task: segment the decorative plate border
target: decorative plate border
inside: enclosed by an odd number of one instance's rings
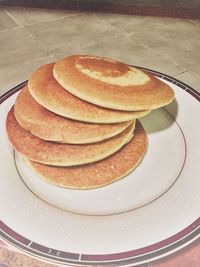
[[[69,252],[61,251],[41,245],[30,240],[17,233],[0,220],[0,236],[9,243],[31,255],[41,258],[48,261],[52,261],[59,264],[69,264],[82,266],[87,265],[91,265],[106,266],[110,265],[119,266],[120,264],[124,265],[135,264],[143,263],[168,254],[173,251],[177,250],[182,247],[190,243],[200,235],[200,217],[190,225],[181,231],[174,235],[160,242],[139,249],[122,252],[113,254],[95,255],[73,253]],[[186,91],[200,102],[200,93],[184,83],[176,79],[162,73],[142,67],[137,67],[139,68],[176,85]],[[4,94],[0,97],[0,104],[2,103],[11,96],[20,90],[28,82],[26,81],[9,90],[9,91]]]

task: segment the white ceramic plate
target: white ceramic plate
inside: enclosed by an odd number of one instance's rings
[[[110,185],[100,188],[86,191],[78,190],[62,189],[48,184],[32,173],[17,159],[15,163],[15,158],[6,136],[5,125],[6,114],[14,102],[17,94],[23,84],[12,89],[1,97],[0,102],[0,135],[1,139],[0,154],[1,167],[0,172],[0,203],[1,219],[0,226],[2,238],[19,248],[35,257],[65,265],[96,266],[132,266],[162,257],[175,251],[196,239],[200,234],[200,166],[199,162],[200,152],[200,125],[197,121],[200,115],[199,94],[188,86],[168,76],[149,70],[147,70],[172,86],[176,94],[176,100],[167,107],[153,112],[141,120],[148,134],[149,144],[145,158],[135,171],[126,177]]]

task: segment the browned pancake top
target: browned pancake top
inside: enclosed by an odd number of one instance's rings
[[[65,88],[74,95],[84,100],[97,105],[108,108],[131,111],[142,110],[148,110],[155,109],[170,103],[174,97],[174,92],[168,85],[148,73],[133,67],[117,61],[105,58],[82,55],[76,55],[63,58],[56,63],[53,71],[55,79]]]
[[[136,167],[143,157],[145,153],[147,145],[147,137],[145,132],[143,128],[139,122],[137,122],[134,136],[128,144],[127,144],[117,152],[109,157],[95,163],[80,166],[72,167],[62,167],[58,168],[53,166],[49,166],[29,161],[28,164],[40,175],[49,182],[60,186],[72,188],[82,189],[93,188],[105,185],[113,182],[121,178],[127,174]]]
[[[53,75],[53,71],[54,63],[50,63],[41,67],[32,74],[29,80],[28,85],[30,92],[32,96],[39,104],[43,106],[47,109],[59,115],[76,120],[95,123],[113,123],[126,121],[131,120],[147,115],[151,111],[129,112],[109,109],[97,106],[82,100],[70,93],[66,90],[54,79]]]
[[[112,124],[99,124],[76,121],[71,119],[65,118],[54,113],[48,110],[36,102],[31,96],[27,84],[21,91],[18,95],[14,106],[15,116],[20,125],[24,128],[29,131],[33,134],[45,140],[67,143],[80,144],[96,142],[115,136],[121,132],[133,122],[131,121]]]

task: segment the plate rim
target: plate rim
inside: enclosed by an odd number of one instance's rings
[[[158,258],[164,257],[165,255],[170,254],[187,245],[200,236],[200,216],[191,224],[179,232],[161,241],[148,246],[133,250],[111,254],[102,254],[94,255],[74,253],[61,251],[41,245],[30,240],[17,233],[0,220],[0,237],[16,247],[33,256],[34,257],[42,259],[48,262],[49,261],[59,264],[70,264],[81,265],[96,264],[104,266],[109,263],[111,265],[116,263],[125,266],[124,264],[130,264],[134,265],[152,261]],[[177,79],[163,73],[143,67],[135,66],[140,69],[146,71],[159,78],[163,79],[176,85],[188,93],[200,102],[200,93],[185,83]],[[18,91],[28,82],[24,81],[9,90],[0,96],[0,104],[1,104]]]

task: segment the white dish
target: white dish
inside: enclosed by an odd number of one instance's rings
[[[102,188],[84,191],[68,189],[61,194],[57,187],[47,184],[33,173],[17,160],[17,165],[24,182],[19,175],[16,168],[13,153],[6,136],[5,123],[6,114],[14,102],[17,93],[23,85],[18,86],[2,96],[0,108],[1,114],[1,135],[0,158],[2,163],[0,171],[1,186],[0,190],[1,230],[2,237],[12,244],[33,255],[58,264],[88,266],[131,266],[158,258],[175,251],[198,237],[200,233],[200,220],[199,216],[200,206],[200,167],[199,163],[200,139],[200,124],[196,121],[200,114],[199,95],[192,89],[186,85],[174,79],[156,72],[150,71],[172,86],[176,94],[176,101],[167,107],[153,112],[141,120],[148,134],[149,140],[149,146],[145,158],[135,171],[123,179]],[[25,183],[29,185],[35,194],[30,191]],[[73,212],[64,211],[59,208],[67,209]],[[55,206],[48,205],[46,200]],[[65,199],[66,195],[67,191],[67,203]]]
[[[29,167],[25,165],[22,158],[16,153],[16,166],[21,178],[33,193],[43,200],[59,208],[76,213],[90,215],[108,215],[120,213],[132,210],[147,204],[163,194],[176,180],[181,172],[185,161],[186,151],[184,136],[179,126],[170,115],[164,109],[158,109],[142,120],[147,133],[149,141],[147,152],[141,164],[136,169],[123,179],[106,186],[94,189],[84,190],[66,189],[49,183],[31,171]]]

